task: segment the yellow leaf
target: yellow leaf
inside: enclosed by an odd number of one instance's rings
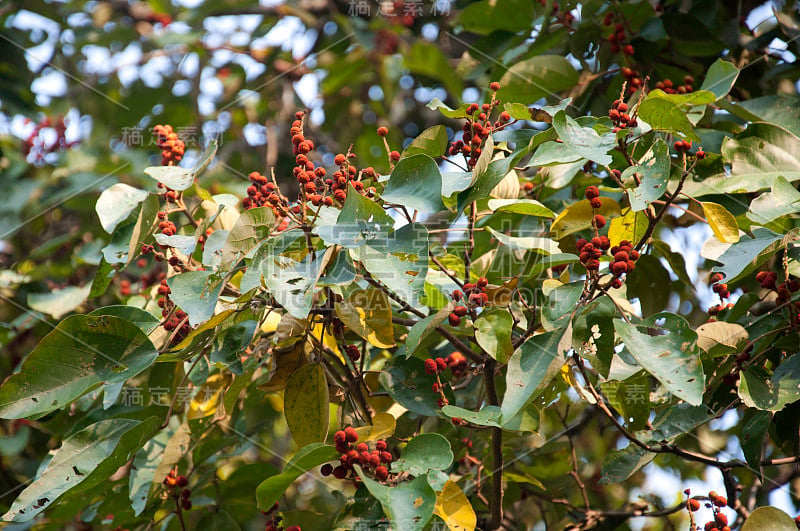
[[[488,301],[487,306],[497,306],[504,307],[510,305],[512,296],[519,282],[519,277],[515,277],[501,284],[500,286],[490,285],[486,287],[485,291],[488,297]]]
[[[710,202],[702,202],[703,212],[715,236],[720,242],[727,243],[734,243],[739,241],[739,230],[737,222],[733,215],[722,206],[718,204]]]
[[[200,334],[206,331],[214,328],[220,324],[229,316],[234,313],[234,310],[229,309],[221,312],[213,316],[208,320],[193,330],[176,346],[170,349],[173,351],[180,351],[190,346],[193,340]]]
[[[343,362],[345,361],[343,356],[339,349],[338,343],[333,335],[326,329],[323,335],[323,323],[316,323],[312,328],[310,334],[316,339],[318,339],[322,333],[322,344],[329,349],[339,357]]]
[[[619,204],[615,200],[604,197],[600,198],[602,204],[600,208],[596,210],[592,209],[589,200],[585,199],[572,204],[559,214],[553,222],[551,228],[551,234],[554,239],[559,240],[568,235],[591,227],[592,223],[592,219],[595,214],[599,214],[604,216],[608,222],[612,218],[620,216],[621,212]]]
[[[281,314],[273,310],[269,312],[263,324],[262,323],[261,331],[264,333],[271,333],[276,331],[278,326],[281,321]]]
[[[336,314],[348,328],[378,348],[387,348],[395,346],[393,325],[391,321],[392,311],[388,297],[385,293],[375,288],[354,291],[345,301],[336,305]]]
[[[441,492],[437,494],[437,498],[434,513],[442,519],[451,531],[474,531],[477,524],[477,520],[475,512],[468,499],[461,489],[457,484],[449,479]]]
[[[270,366],[269,381],[258,384],[258,389],[264,391],[278,391],[284,388],[289,377],[293,372],[301,366],[306,363],[305,350],[306,342],[298,342],[288,349],[273,349],[270,358]],[[256,350],[260,350],[257,345]]]
[[[330,410],[329,405],[328,386],[324,368],[321,363],[310,363],[293,372],[289,378],[284,393],[284,409],[285,417],[293,438],[297,445],[301,448],[315,442],[323,442],[327,436],[328,431]]]
[[[629,208],[625,208],[622,212],[622,216],[612,220],[609,226],[608,237],[612,246],[617,246],[621,241],[626,240],[635,245],[640,238],[644,235],[648,225],[648,220],[646,214],[642,211],[635,212]]]
[[[189,410],[187,414],[188,420],[202,418],[216,414],[219,416],[225,416],[224,406],[221,397],[230,384],[232,378],[230,373],[218,373],[209,377],[196,393],[190,404]]]
[[[396,423],[395,417],[387,413],[378,413],[372,418],[373,424],[370,426],[365,426],[356,428],[359,438],[359,442],[364,442],[387,438],[394,434]]]

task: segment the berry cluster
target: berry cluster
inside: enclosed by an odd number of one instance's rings
[[[183,157],[185,150],[185,144],[172,129],[171,125],[159,125],[154,125],[153,132],[157,138],[157,147],[161,150],[162,160],[162,166],[170,166],[177,165]]]
[[[703,527],[704,531],[730,531],[727,515],[721,512],[721,509],[727,505],[727,501],[725,497],[720,495],[713,491],[709,491],[708,496],[709,502],[705,504],[706,508],[712,509],[714,519],[706,523]],[[696,498],[689,498],[686,503],[686,507],[690,518],[690,529],[699,529],[695,522],[693,513],[697,512],[701,506],[700,500]],[[692,493],[687,489],[683,492],[688,496]]]
[[[393,456],[388,450],[388,446],[385,440],[379,440],[375,442],[375,447],[371,452],[366,442],[358,443],[358,435],[354,427],[348,427],[343,430],[335,432],[333,437],[336,450],[342,454],[340,458],[340,465],[334,467],[329,463],[322,466],[321,473],[324,477],[332,475],[338,479],[345,479],[349,477],[355,482],[359,481],[353,466],[357,464],[367,471],[371,471],[377,480],[384,481],[389,477],[389,465],[393,460]]]
[[[612,53],[619,53],[621,50],[625,56],[632,56],[635,52],[634,47],[630,44],[625,30],[623,24],[619,23],[614,24],[614,14],[610,11],[605,17],[603,22],[605,26],[610,26],[614,25],[611,33],[607,39],[611,46]]]
[[[600,263],[599,258],[610,248],[610,242],[607,236],[597,236],[588,241],[583,238],[578,239],[576,243],[576,249],[579,254],[579,258],[581,263],[590,274],[595,273],[599,270]]]
[[[351,162],[356,156],[351,153],[346,154],[339,153],[334,158],[334,163],[338,166],[337,170],[333,172],[330,178],[324,180],[324,184],[329,188],[333,195],[333,198],[326,198],[323,202],[328,206],[333,205],[334,200],[341,204],[345,202],[349,188],[348,183],[352,184],[353,189],[360,193],[365,194],[371,198],[374,194],[376,190],[372,187],[365,191],[361,177],[376,178],[376,173],[372,167],[365,168],[359,176],[355,165]],[[399,153],[397,158],[399,161]]]
[[[721,282],[724,276],[720,273],[716,273],[711,276],[712,290],[719,295],[721,303],[713,306],[708,309],[708,314],[712,316],[717,314],[725,308],[725,299],[729,299],[730,295],[727,284]],[[726,306],[729,308],[734,305],[730,303]]]
[[[163,480],[163,484],[170,489],[169,495],[175,500],[176,504],[180,509],[189,511],[192,507],[192,503],[190,499],[191,494],[191,490],[187,488],[188,480],[186,476],[181,475],[177,475],[177,471],[174,469],[168,473],[167,477]]]
[[[448,321],[451,326],[459,326],[461,323],[461,319],[469,314],[470,310],[483,306],[488,303],[489,298],[485,291],[489,281],[484,277],[480,277],[476,283],[466,283],[463,285],[464,293],[460,290],[454,290],[452,294],[453,300],[458,303],[463,300],[467,306],[461,305],[456,305],[449,316]]]
[[[615,133],[626,128],[635,128],[638,124],[636,118],[632,117],[628,114],[628,106],[619,99],[613,102],[612,107],[608,114],[614,125],[613,133]]]
[[[430,358],[424,360],[424,367],[427,374],[436,376],[436,381],[432,385],[432,391],[438,395],[437,403],[439,407],[450,404],[444,393],[444,388],[439,375],[449,367],[446,358],[439,357],[434,359]]]
[[[466,110],[468,117],[462,128],[463,134],[461,139],[454,142],[448,149],[448,153],[451,157],[461,152],[467,161],[468,168],[473,168],[481,154],[483,145],[487,137],[493,132],[506,126],[511,120],[511,116],[505,111],[501,112],[496,120],[492,123],[491,116],[492,112],[500,103],[496,96],[496,92],[501,88],[498,82],[491,82],[489,88],[492,93],[490,103],[479,104],[471,103]]]
[[[782,304],[788,302],[791,298],[792,294],[800,290],[800,282],[796,279],[789,280],[777,286],[777,273],[770,271],[761,271],[756,275],[756,279],[760,284],[762,288],[771,290],[776,292],[777,296],[777,303]]]
[[[164,318],[163,327],[169,332],[177,331],[174,336],[173,342],[178,342],[188,335],[191,330],[191,326],[189,325],[186,313],[175,305],[169,298],[171,290],[167,283],[166,279],[162,279],[157,291],[160,297],[157,300],[157,304],[162,310],[162,317]]]
[[[599,210],[602,206],[602,201],[599,196],[599,189],[595,186],[592,185],[587,187],[585,191],[585,196],[593,210]],[[595,213],[592,219],[592,225],[595,229],[595,233],[606,225],[606,221],[605,217],[598,213]]]
[[[693,92],[693,85],[695,81],[692,75],[686,75],[684,78],[684,84],[676,86],[669,78],[663,80],[656,83],[655,88],[659,89],[668,94],[684,94]]]
[[[263,514],[269,518],[266,523],[265,527],[265,531],[301,531],[301,527],[296,525],[289,526],[284,528],[283,525],[283,516],[277,513],[280,504],[276,501],[268,511],[264,511]]]
[[[684,152],[688,152],[691,148],[692,144],[691,141],[683,140],[678,140],[673,144],[673,148],[679,153]]]
[[[280,215],[284,205],[284,201],[277,192],[275,184],[269,181],[267,177],[255,171],[250,173],[248,177],[251,183],[247,190],[247,196],[242,201],[243,208],[248,209],[269,205],[273,210],[276,215]]]

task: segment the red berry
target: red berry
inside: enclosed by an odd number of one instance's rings
[[[375,475],[378,480],[383,481],[387,479],[388,477],[388,469],[384,466],[379,466],[375,468]]]
[[[592,186],[587,187],[585,191],[585,195],[586,199],[592,200],[593,199],[599,197],[599,190],[597,186],[592,185]]]
[[[446,370],[447,368],[447,363],[445,359],[440,357],[435,358],[435,362],[437,366],[438,372],[442,372]]]
[[[455,306],[453,313],[459,317],[463,317],[467,315],[468,313],[468,309],[464,306]]]
[[[424,365],[426,373],[431,375],[435,375],[438,371],[438,366],[435,360],[429,358],[424,361]],[[452,317],[459,318],[453,314],[451,314],[451,325],[452,323]],[[460,318],[459,321],[460,323]]]
[[[606,219],[601,215],[598,214],[593,217],[593,224],[599,229],[604,227],[606,223]]]
[[[378,440],[376,443],[376,449],[379,451],[385,451],[389,448],[388,447],[387,443],[383,440]]]
[[[700,509],[700,502],[696,499],[692,498],[687,501],[687,506],[688,510],[694,512]]]
[[[346,436],[347,442],[356,442],[358,439],[358,435],[356,431],[353,427],[347,427],[344,431]]]
[[[590,204],[591,208],[596,209],[598,209],[602,207],[602,202],[600,198],[599,197],[595,197],[590,200]]]
[[[382,126],[378,128],[377,131],[378,136],[383,137],[387,136],[388,134],[388,128]]]
[[[490,90],[497,92],[500,88],[500,86],[499,82],[491,82],[489,86]]]
[[[455,313],[451,313],[448,318],[448,321],[451,326],[455,327],[459,326],[461,322],[461,318],[457,315]]]
[[[326,477],[331,475],[333,472],[333,466],[329,463],[327,463],[322,466],[320,471],[322,475]]]
[[[392,161],[395,162],[399,161],[400,159],[400,153],[396,151],[391,151],[389,156]]]

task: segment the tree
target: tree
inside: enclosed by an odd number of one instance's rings
[[[798,203],[800,128],[794,59],[797,22],[789,10],[772,12],[768,30],[752,21],[765,9],[749,4],[622,3],[472,2],[435,13],[428,4],[315,3],[269,7],[209,0],[190,10],[167,3],[78,2],[9,4],[1,9],[4,78],[0,82],[0,100],[10,134],[2,139],[6,268],[1,274],[5,381],[0,385],[2,520],[43,528],[190,529],[343,529],[385,527],[396,529],[618,529],[643,521],[648,528],[794,529],[791,515],[770,505],[770,494],[796,482],[800,457]],[[261,38],[272,28],[294,28],[305,36],[282,50],[224,34],[235,24]],[[708,474],[713,489],[647,488],[648,474],[667,469],[686,483]],[[32,82],[61,74],[68,88],[47,98]],[[50,38],[41,49],[32,22],[48,28]],[[253,59],[270,66],[253,77]],[[135,75],[119,58],[136,57]]]

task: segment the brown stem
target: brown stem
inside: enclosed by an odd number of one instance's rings
[[[502,476],[503,472],[502,429],[498,427],[492,427],[492,434],[493,472],[491,476],[492,484],[492,493],[490,506],[491,518],[488,529],[496,529],[500,528],[503,518],[503,493]],[[484,369],[485,385],[489,404],[495,406],[499,405],[498,397],[495,385],[495,359],[488,359],[485,364]]]

